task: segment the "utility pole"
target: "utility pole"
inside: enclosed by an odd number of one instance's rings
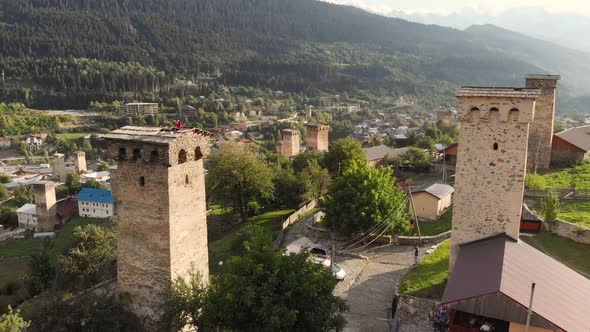
[[[417,229],[418,235],[418,244],[421,244],[421,234],[418,221],[418,218],[416,214],[415,208],[413,203],[412,192],[411,186],[409,184],[408,188],[410,203],[414,217],[414,222]]]
[[[330,271],[332,271],[332,267],[334,263],[335,249],[333,242],[331,243],[330,260]]]
[[[530,322],[532,314],[532,308],[534,293],[536,283],[533,282],[531,288],[531,292],[528,311],[526,322],[525,332],[529,332]]]

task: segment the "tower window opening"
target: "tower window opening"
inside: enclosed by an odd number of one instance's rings
[[[498,143],[494,143],[493,146],[493,150],[498,150]]]
[[[475,107],[473,107],[472,109],[471,107],[471,112],[479,111],[479,108]]]
[[[158,156],[159,156],[158,150],[153,150],[152,152],[151,150],[150,157],[150,161],[153,162],[157,161],[158,160]]]
[[[186,162],[187,160],[187,154],[185,150],[183,149],[181,150],[180,151],[178,157],[178,163],[181,164]]]
[[[137,160],[141,159],[141,153],[140,149],[137,149],[137,148],[133,150],[133,161],[137,161]]]
[[[126,157],[126,149],[124,148],[119,148],[119,157],[118,155],[119,160],[124,160]]]
[[[509,119],[513,121],[517,121],[518,119],[519,113],[519,109],[515,108],[512,108],[509,112]]]
[[[139,179],[139,183],[141,187],[144,187],[145,185],[145,177],[143,176],[142,175]]]
[[[185,184],[187,184],[188,186],[189,182],[189,176],[187,175],[185,175]]]
[[[202,158],[203,156],[202,151],[201,153],[201,148],[199,147],[198,146],[195,150],[195,155],[194,160],[198,160]]]

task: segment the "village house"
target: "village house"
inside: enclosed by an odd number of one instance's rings
[[[110,172],[106,171],[100,171],[98,172],[94,172],[83,174],[81,177],[81,182],[85,183],[87,181],[92,179],[97,181],[101,183],[105,183],[109,181],[110,179]]]
[[[137,115],[141,116],[150,115],[158,115],[158,103],[129,103],[121,108],[121,115],[128,116],[133,116]]]
[[[20,229],[23,229],[35,231],[37,230],[38,224],[36,214],[36,205],[28,203],[22,206],[16,210],[19,226]]]
[[[11,147],[11,139],[7,138],[0,138],[0,149],[7,149]]]
[[[571,128],[556,134],[553,136],[553,140],[551,148],[551,163],[555,165],[561,165],[570,164],[590,158],[590,125],[585,126]]]
[[[87,188],[83,188],[79,193],[77,197],[78,201],[78,205],[79,215],[83,217],[98,218],[108,218],[113,216],[114,206],[114,202],[112,194],[110,190]]]
[[[36,135],[29,135],[21,139],[21,143],[22,143],[28,146],[30,151],[36,151],[42,148],[43,146],[43,140],[42,136]]]
[[[454,188],[450,185],[439,183],[433,183],[431,184],[424,184],[412,189],[412,198],[417,218],[426,219],[437,219],[452,205],[452,196],[454,192]]]
[[[367,156],[368,165],[373,167],[381,165],[383,161],[386,157],[394,157],[404,153],[410,148],[406,148],[408,147],[394,149],[389,147],[385,145],[380,145],[372,147],[363,148],[363,150]]]

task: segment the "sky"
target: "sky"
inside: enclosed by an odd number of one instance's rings
[[[574,12],[578,14],[590,16],[590,0],[367,0],[325,0],[332,3],[352,5],[378,13],[386,14],[395,11],[446,14],[457,12],[467,9],[475,10],[491,14],[495,14],[513,8],[534,6],[535,7],[541,7],[550,12]]]

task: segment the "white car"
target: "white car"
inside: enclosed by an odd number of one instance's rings
[[[332,263],[332,273],[336,278],[339,281],[343,281],[346,276],[346,272],[341,267],[334,263],[333,265]]]
[[[330,248],[321,244],[315,244],[309,251],[310,255],[312,256],[313,262],[318,263],[316,264],[321,264],[326,267],[330,267],[331,263],[331,253]]]

